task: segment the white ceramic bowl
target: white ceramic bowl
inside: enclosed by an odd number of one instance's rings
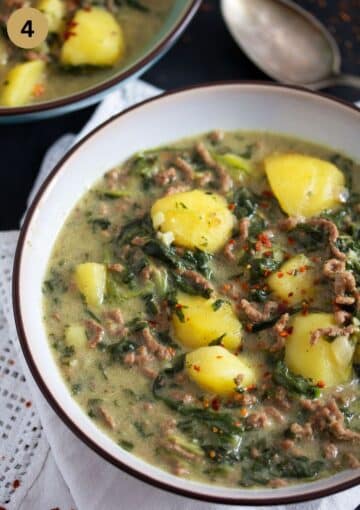
[[[163,471],[126,452],[102,432],[77,404],[66,387],[50,350],[42,320],[42,282],[53,245],[66,217],[80,198],[104,172],[139,151],[217,128],[228,130],[240,129],[273,131],[324,144],[338,151],[343,151],[353,158],[360,160],[359,130],[360,112],[353,107],[321,95],[294,88],[255,83],[227,83],[192,88],[164,95],[127,110],[96,129],[66,155],[43,185],[27,215],[18,244],[14,269],[14,308],[19,337],[26,360],[43,394],[63,421],[87,444],[108,461],[147,482],[184,495],[205,500],[236,504],[263,505],[307,500],[330,494],[357,484],[360,479],[360,470],[348,470],[327,479],[284,488],[247,490],[239,488],[231,489],[185,480]]]

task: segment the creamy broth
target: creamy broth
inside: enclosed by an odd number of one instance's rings
[[[232,487],[265,485],[273,487],[325,477],[344,469],[359,467],[360,453],[359,390],[357,374],[359,370],[357,288],[359,279],[359,204],[356,192],[359,165],[328,148],[276,134],[244,132],[215,132],[138,154],[104,175],[84,196],[67,219],[55,245],[44,282],[44,320],[52,350],[68,388],[85,413],[121,447],[178,476]],[[288,204],[271,177],[271,165],[295,164],[289,157],[311,157],[312,165],[323,164],[329,190],[331,185],[330,173],[341,183],[334,196],[335,203],[316,214],[308,215],[310,203],[297,216],[283,212],[298,200],[288,172]],[[191,190],[198,190],[203,204],[212,199],[220,204],[217,219],[232,222],[229,234],[220,233],[217,248],[212,247],[218,223],[203,231],[204,243],[193,247],[197,219],[187,220]],[[209,367],[199,350],[203,346],[220,359],[229,355],[233,364],[245,362],[235,377],[220,376],[221,369],[205,374]],[[300,366],[291,351],[292,343],[299,352],[315,348],[312,362]],[[293,287],[284,300],[282,285],[288,276],[299,277],[303,288]],[[303,324],[322,313],[325,321],[306,334]],[[295,270],[285,266],[300,255],[306,258]],[[209,321],[214,321],[214,337],[205,341]],[[212,304],[200,319],[196,314],[205,302]],[[187,239],[181,243],[179,230],[188,228]],[[325,368],[318,359],[321,347],[322,357],[330,356]],[[164,228],[168,213],[174,230]],[[166,212],[164,197],[174,198]],[[204,205],[197,212],[200,217],[205,212]],[[294,302],[297,291],[302,297]]]

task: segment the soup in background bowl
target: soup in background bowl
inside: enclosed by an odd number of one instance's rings
[[[4,121],[11,115],[14,121],[17,114],[25,113],[33,114],[58,107],[66,107],[66,111],[90,104],[100,98],[99,94],[123,80],[146,69],[164,51],[174,42],[195,11],[199,2],[177,2],[173,0],[154,0],[110,2],[102,1],[90,1],[68,2],[64,0],[33,0],[29,2],[22,2],[24,6],[38,8],[48,20],[49,32],[47,38],[40,46],[30,50],[23,49],[14,45],[7,36],[6,25],[10,15],[18,9],[21,3],[3,2],[0,8],[0,23],[3,29],[0,39],[0,116]]]
[[[253,85],[226,85],[192,89],[151,101],[102,126],[72,153],[48,182],[29,219],[19,246],[15,275],[15,308],[22,344],[31,367],[45,391],[61,416],[65,414],[76,431],[112,462],[155,483],[191,496],[230,502],[278,502],[310,498],[355,484],[359,462],[357,311],[357,153],[349,137],[339,144],[331,123],[331,114],[352,134],[359,113],[323,97],[288,88]],[[326,141],[318,131],[310,141],[302,131],[316,109],[320,119],[328,116],[330,129]],[[283,111],[280,130],[267,124],[273,108]],[[164,119],[173,117],[173,136],[165,137],[160,126]],[[295,129],[291,118],[302,101],[302,119]],[[185,107],[199,114],[184,127]],[[25,303],[35,296],[37,305],[31,314]],[[69,191],[65,191],[72,167],[77,169]],[[146,129],[156,117],[155,129],[143,139]],[[46,210],[51,207],[52,225],[47,227]],[[36,270],[28,274],[34,256],[38,262]],[[59,370],[47,370],[56,364]]]

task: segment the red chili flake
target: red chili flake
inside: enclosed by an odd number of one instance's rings
[[[290,276],[295,276],[296,273],[292,270],[293,271],[287,271],[286,273]]]
[[[31,401],[27,401],[25,404],[26,407],[31,407],[32,406],[32,402]]]
[[[267,251],[262,254],[266,257],[271,257],[272,255],[272,251]]]
[[[270,239],[267,234],[263,233],[260,233],[258,236],[259,241],[261,241],[261,242],[265,247],[270,248],[271,248],[272,244]]]
[[[256,389],[256,385],[255,384],[251,384],[253,385],[250,385],[247,387],[246,388],[247,391],[252,391]]]
[[[292,245],[295,244],[295,239],[293,237],[289,236],[288,239],[288,244]]]
[[[211,406],[214,411],[218,411],[220,409],[221,405],[221,403],[219,399],[215,397],[211,402]]]
[[[246,251],[250,250],[249,249],[249,244],[247,243],[243,246],[243,250]]]
[[[20,481],[16,479],[16,480],[13,481],[12,485],[14,489],[17,489],[20,485]]]
[[[75,32],[69,31],[68,30],[64,32],[64,38],[65,42],[67,40],[71,37],[77,35]]]
[[[152,327],[156,327],[158,323],[156,321],[150,320],[148,321],[149,323]]]
[[[248,332],[252,332],[253,326],[251,323],[247,323],[245,326],[245,328]]]
[[[319,380],[321,381],[318,381],[316,386],[320,388],[324,388],[326,385],[324,381],[323,380]]]
[[[175,306],[176,309],[182,309],[183,307],[183,305],[179,303],[178,302]]]
[[[302,312],[301,312],[303,316],[304,316],[308,315],[309,311],[308,309],[308,305],[305,303],[303,303],[302,306]]]
[[[68,28],[73,28],[77,26],[78,24],[78,22],[76,22],[73,20],[72,20],[68,22],[67,25]]]
[[[243,282],[241,285],[241,286],[244,291],[248,291],[249,289],[249,284],[247,282]]]
[[[195,371],[200,372],[201,368],[200,370],[200,366],[196,365],[194,365],[192,366]]]
[[[278,313],[281,314],[282,314],[288,311],[288,303],[285,301],[281,302],[283,303],[279,303],[278,308]]]
[[[278,336],[285,338],[289,336],[292,332],[293,331],[293,327],[292,328],[291,326],[286,328],[278,334],[280,335]]]
[[[235,240],[234,239],[230,239],[228,242],[229,245],[233,246],[235,244]]]
[[[269,204],[265,202],[261,202],[260,205],[261,208],[265,209],[269,208]]]
[[[278,278],[282,278],[284,275],[284,273],[282,272],[278,272],[277,275]]]
[[[235,210],[236,206],[234,203],[232,203],[228,205],[228,209],[231,211]]]
[[[262,191],[262,196],[269,198],[273,198],[274,197],[273,193],[269,190],[266,190]]]
[[[255,244],[255,251],[260,251],[262,248],[262,243],[259,241],[258,240]]]
[[[301,266],[297,269],[300,270],[298,271],[302,273],[306,271],[308,268],[307,266]]]
[[[288,295],[288,297],[292,297],[294,294],[294,292],[289,292]]]
[[[291,258],[292,256],[290,253],[286,252],[284,254],[284,259],[287,260]]]
[[[314,256],[312,257],[311,258],[312,262],[317,263],[319,263],[321,259],[319,258],[321,257]]]

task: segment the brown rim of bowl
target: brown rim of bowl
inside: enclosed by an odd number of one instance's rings
[[[200,6],[202,0],[192,0],[187,9],[179,20],[166,36],[147,54],[138,62],[125,71],[121,72],[112,78],[83,92],[76,93],[63,98],[47,101],[47,102],[12,108],[11,107],[5,108],[0,107],[0,117],[12,116],[14,117],[22,115],[31,114],[52,110],[74,104],[106,91],[129,78],[133,75],[137,75],[143,67],[147,67],[156,57],[164,54],[177,40],[190,22]]]
[[[360,473],[351,480],[337,483],[327,488],[315,490],[309,494],[279,497],[270,495],[265,501],[256,497],[250,500],[239,497],[208,496],[204,494],[195,493],[190,489],[181,489],[168,483],[157,480],[148,475],[129,466],[116,458],[101,447],[75,424],[51,393],[33,358],[23,323],[20,304],[20,284],[19,280],[23,249],[29,227],[39,202],[47,188],[54,178],[61,170],[64,164],[84,143],[89,141],[94,135],[114,120],[123,116],[135,109],[148,103],[157,101],[165,97],[188,91],[223,86],[247,86],[251,85],[269,88],[285,89],[310,96],[315,96],[340,105],[350,111],[355,112],[360,116],[360,110],[351,104],[328,95],[307,90],[300,87],[281,85],[273,83],[254,81],[225,81],[221,82],[207,83],[173,90],[143,101],[130,107],[107,120],[88,134],[69,151],[54,168],[41,186],[27,212],[19,237],[14,260],[12,289],[13,307],[16,327],[23,354],[32,375],[46,400],[58,416],[79,439],[104,459],[129,474],[140,480],[158,488],[186,497],[203,501],[225,504],[245,505],[249,506],[287,504],[307,501],[329,496],[340,491],[354,487],[360,483]]]

